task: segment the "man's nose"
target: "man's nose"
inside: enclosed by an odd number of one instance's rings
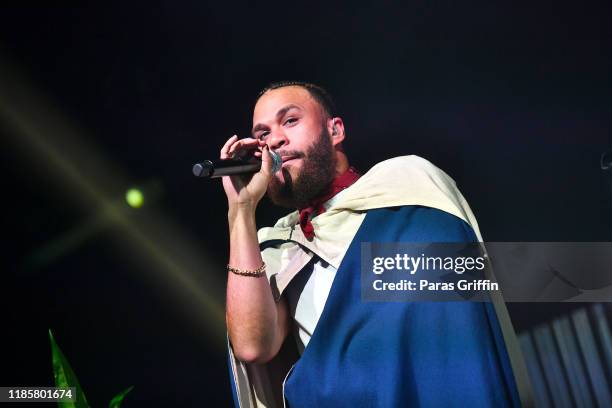
[[[272,150],[276,150],[281,147],[287,144],[288,144],[288,140],[285,134],[282,130],[275,130],[268,138],[268,147]]]

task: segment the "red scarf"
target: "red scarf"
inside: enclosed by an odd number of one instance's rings
[[[310,240],[314,237],[314,228],[311,222],[311,215],[313,217],[322,213],[326,210],[323,204],[333,197],[338,193],[353,184],[360,176],[356,169],[350,166],[347,171],[335,178],[329,188],[325,193],[311,201],[310,206],[300,209],[299,210],[299,224],[306,238]]]

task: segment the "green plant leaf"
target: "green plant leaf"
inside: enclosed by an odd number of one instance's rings
[[[134,387],[135,386],[131,386],[126,389],[114,397],[109,404],[109,408],[120,408],[122,402],[124,398]]]
[[[65,402],[58,402],[58,408],[89,408],[86,398],[76,376],[73,371],[70,365],[57,344],[50,329],[49,330],[49,334],[51,346],[54,377],[56,387],[65,388],[74,387],[76,395],[75,401]]]

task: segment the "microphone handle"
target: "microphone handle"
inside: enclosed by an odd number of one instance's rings
[[[206,160],[200,163],[196,163],[193,167],[192,171],[195,176],[205,178],[216,178],[224,176],[253,173],[258,172],[261,168],[262,162],[259,160],[247,161],[236,159],[228,159],[226,160],[218,160],[214,161]]]
[[[262,161],[257,158],[251,158],[247,160],[243,159],[237,159],[215,160],[216,161],[207,160],[195,164],[192,168],[192,172],[196,177],[209,178],[215,178],[232,175],[253,173],[257,172],[261,169]],[[270,157],[272,161],[272,173],[275,173],[281,170],[283,162],[281,155],[274,151],[270,151]]]

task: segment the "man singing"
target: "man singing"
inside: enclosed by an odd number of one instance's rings
[[[237,407],[346,407],[463,406],[477,407],[529,405],[529,398],[523,377],[524,368],[503,303],[498,299],[488,303],[466,302],[362,302],[360,292],[360,242],[481,242],[477,223],[469,207],[451,178],[427,161],[416,156],[399,157],[379,163],[363,175],[351,167],[342,145],[346,137],[344,124],[327,92],[317,85],[299,82],[285,82],[272,84],[261,92],[254,108],[252,138],[230,137],[221,150],[221,159],[251,154],[262,158],[262,169],[254,175],[223,177],[223,185],[228,201],[230,252],[228,271],[226,319],[228,328],[232,389]],[[295,210],[271,227],[256,231],[256,207],[266,193],[273,203]],[[283,159],[282,169],[273,175],[269,150],[277,151]]]

